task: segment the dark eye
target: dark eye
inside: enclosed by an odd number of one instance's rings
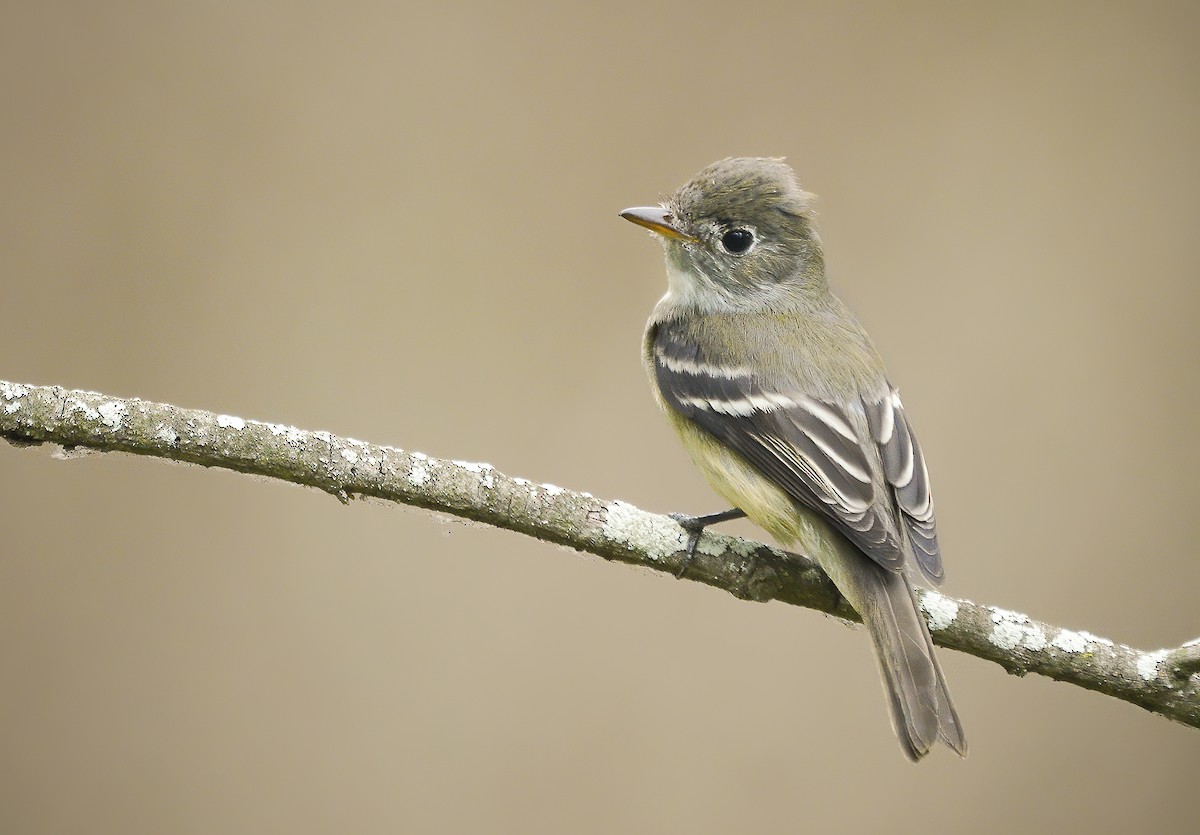
[[[730,230],[723,235],[721,239],[721,243],[725,250],[731,254],[738,255],[746,253],[751,247],[755,240],[753,232],[744,228],[736,228]]]

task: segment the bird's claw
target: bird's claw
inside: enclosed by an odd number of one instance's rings
[[[705,528],[712,524],[744,517],[744,512],[739,509],[735,508],[721,513],[699,516],[693,516],[680,513],[671,513],[667,515],[678,524],[689,534],[685,549],[685,557],[676,575],[677,578],[682,578],[694,559],[700,538]]]
[[[676,573],[676,578],[682,578],[693,561],[698,544],[705,527],[704,517],[692,516],[680,513],[667,514],[688,533],[688,537],[685,549],[685,557],[680,568]]]

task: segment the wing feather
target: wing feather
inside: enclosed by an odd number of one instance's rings
[[[875,475],[873,444],[867,430],[855,431],[855,422],[842,405],[816,398],[800,391],[772,390],[746,369],[704,361],[695,347],[673,338],[664,327],[655,337],[653,358],[656,381],[665,402],[738,453],[799,503],[821,514],[877,563],[894,571],[903,565],[904,554],[892,504]]]
[[[893,389],[879,401],[865,404],[868,423],[881,452],[885,476],[892,489],[905,531],[920,569],[931,582],[938,584],[945,578],[936,531],[933,502],[928,473],[922,452],[908,423],[898,392]]]
[[[888,386],[881,397],[848,404],[831,402],[788,387],[769,387],[746,366],[705,357],[697,344],[661,324],[653,338],[652,357],[656,381],[665,402],[738,453],[799,503],[823,515],[880,566],[900,569],[906,556],[901,540],[906,540],[921,571],[931,582],[940,583],[944,577],[927,468],[897,392]]]

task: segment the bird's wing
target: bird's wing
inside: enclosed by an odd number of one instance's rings
[[[887,569],[900,569],[905,559],[900,537],[908,535],[921,570],[936,583],[942,576],[925,465],[894,392],[888,388],[880,403],[836,403],[782,386],[773,388],[745,367],[707,361],[696,347],[661,326],[654,340],[653,359],[656,382],[666,403],[738,453],[799,503],[823,515],[870,558]],[[904,523],[903,534],[897,524],[898,516]]]
[[[926,464],[919,445],[906,418],[898,392],[890,387],[885,397],[873,402],[864,402],[867,420],[873,440],[878,446],[882,458],[884,475],[889,486],[915,558],[924,576],[937,585],[945,578],[937,536],[934,506]]]

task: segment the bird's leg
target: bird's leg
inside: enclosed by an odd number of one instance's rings
[[[686,556],[681,567],[676,576],[682,577],[692,562],[701,535],[705,528],[711,525],[723,522],[746,517],[746,513],[737,507],[723,512],[700,516],[690,516],[679,513],[668,514],[670,518],[677,522],[689,535],[686,547]]]

